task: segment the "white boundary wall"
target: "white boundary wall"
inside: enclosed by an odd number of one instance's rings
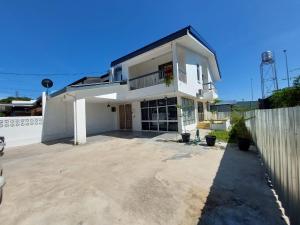
[[[261,155],[269,175],[270,175],[272,182],[282,204],[285,209],[286,213],[290,218],[291,224],[300,224],[300,219],[299,215],[300,209],[300,106],[297,107],[259,110],[247,112],[245,116],[246,124],[252,135],[254,141]]]
[[[6,141],[6,145],[7,147],[11,147],[37,143],[41,142],[42,137],[43,117],[41,116],[27,116],[25,117],[0,117],[0,136],[4,136]]]

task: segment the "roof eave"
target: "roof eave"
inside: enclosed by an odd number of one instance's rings
[[[113,67],[126,61],[153,49],[168,43],[186,35],[190,34],[191,35],[204,46],[213,54],[216,62],[219,77],[221,78],[221,74],[216,52],[202,36],[191,26],[187,26],[171,34],[166,36],[139,49],[130,53],[111,62],[111,67]]]

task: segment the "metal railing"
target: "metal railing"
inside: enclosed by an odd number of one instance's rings
[[[148,87],[164,83],[163,72],[161,71],[156,71],[151,73],[136,77],[136,78],[129,79],[130,90],[133,90]]]
[[[216,92],[216,88],[213,82],[209,82],[207,83],[203,83],[203,89],[204,91],[208,91],[212,90]]]

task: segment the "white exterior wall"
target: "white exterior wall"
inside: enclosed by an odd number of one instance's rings
[[[64,101],[63,98],[51,98],[53,99],[48,99],[47,102],[45,109],[44,123],[42,133],[42,141],[46,141],[64,138],[71,137],[75,136],[74,135],[74,125],[73,106],[73,102],[69,101]]]
[[[141,128],[141,112],[140,103],[139,101],[136,101],[132,102],[132,127],[134,131],[139,131],[143,130]]]
[[[199,89],[203,89],[202,79],[201,78],[199,83],[197,76],[197,63],[202,69],[202,75],[207,72],[208,78],[208,82],[212,81],[212,78],[211,78],[208,60],[204,57],[188,49],[178,45],[177,48],[184,49],[186,69],[187,82],[185,83],[181,81],[180,82],[178,78],[178,91],[196,97],[196,93],[197,94]],[[200,71],[201,73],[201,68]]]
[[[123,80],[127,80],[128,78],[129,70],[127,65],[126,64],[122,64],[122,78]]]
[[[27,116],[25,117],[4,117],[0,118],[0,136],[4,136],[6,141],[6,145],[7,147],[11,147],[37,143],[41,142],[42,136],[43,121],[43,117],[41,116]]]
[[[88,135],[95,134],[107,131],[118,130],[118,106],[110,104],[110,107],[107,107],[107,104],[95,103],[91,103],[87,102],[86,105],[86,127],[87,133]],[[115,111],[117,112],[111,112],[111,107],[112,107],[115,106],[117,110]]]

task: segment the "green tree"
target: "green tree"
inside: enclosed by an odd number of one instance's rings
[[[299,75],[294,79],[293,84],[293,86],[296,87],[300,87],[300,75]]]
[[[215,99],[214,100],[213,104],[216,104],[221,102],[223,101],[217,98]]]
[[[272,108],[291,107],[293,107],[299,105],[300,105],[300,76],[299,76],[295,78],[293,83],[293,87],[284,88],[280,90],[276,91],[271,95],[270,100],[270,101]]]
[[[8,104],[12,102],[14,100],[25,101],[29,101],[32,99],[28,97],[13,97],[11,96],[3,99],[0,99],[0,103],[4,103]]]

